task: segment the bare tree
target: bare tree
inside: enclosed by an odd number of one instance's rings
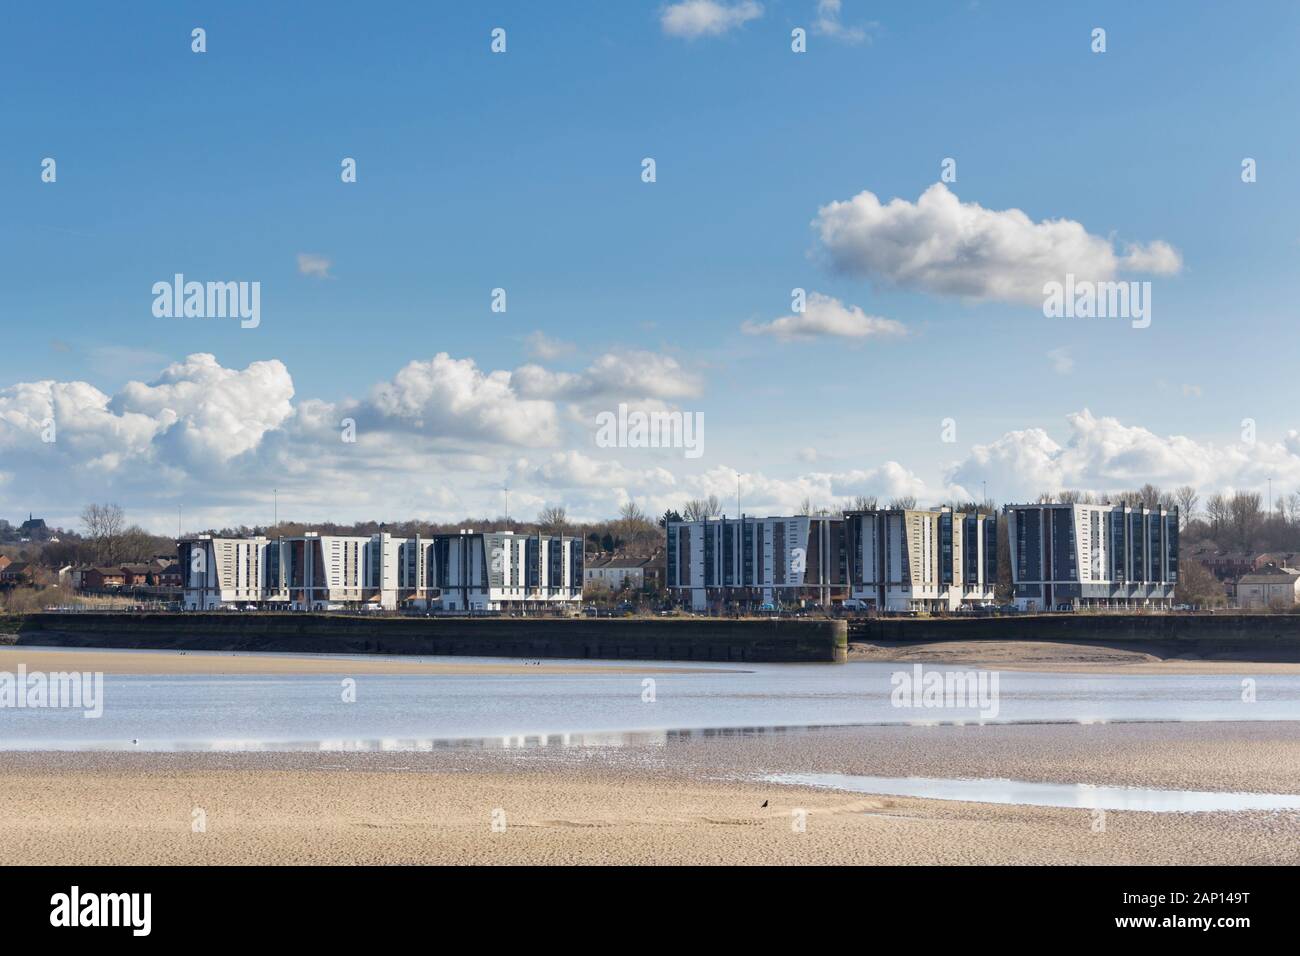
[[[1195,488],[1189,485],[1183,485],[1176,489],[1174,494],[1180,514],[1180,526],[1184,529],[1195,518],[1196,508],[1199,501],[1199,497]]]
[[[1222,493],[1215,493],[1206,501],[1206,512],[1210,525],[1211,534],[1218,538],[1228,529],[1231,511],[1228,500]]]
[[[1286,496],[1285,500],[1286,504],[1286,519],[1288,523],[1293,524],[1300,520],[1300,492],[1294,492]]]
[[[877,510],[877,498],[873,496],[858,495],[847,505],[841,511],[841,515],[846,515],[851,512],[870,511]]]
[[[563,535],[568,526],[567,511],[564,506],[545,506],[538,515],[537,522],[539,527],[542,532],[549,535]]]
[[[81,518],[85,531],[85,536],[92,542],[96,562],[100,564],[108,564],[117,559],[118,543],[124,527],[125,518],[123,509],[115,504],[89,504],[83,510]]]
[[[1230,525],[1235,545],[1243,551],[1251,550],[1256,536],[1264,520],[1261,495],[1257,492],[1236,492],[1228,502]]]
[[[660,534],[655,524],[634,501],[629,500],[620,507],[620,516],[616,524],[619,536],[638,550],[649,550],[659,542]]]
[[[1159,488],[1150,483],[1146,483],[1137,492],[1138,500],[1142,506],[1153,510],[1161,506],[1161,500],[1162,494]]]
[[[710,496],[706,499],[692,499],[686,502],[683,508],[683,515],[687,521],[698,521],[721,515],[721,506],[715,494]]]
[[[888,508],[892,510],[912,510],[916,508],[917,504],[917,498],[913,494],[891,498],[888,504]]]
[[[1115,502],[1133,508],[1142,507],[1144,502],[1142,491],[1126,490],[1118,493],[1114,496]]]

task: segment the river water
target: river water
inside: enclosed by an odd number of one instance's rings
[[[898,688],[919,676],[911,666],[858,661],[842,665],[673,665],[662,662],[612,662],[590,674],[547,673],[565,661],[542,661],[532,674],[398,676],[358,675],[346,686],[347,657],[339,657],[339,676],[162,676],[104,675],[102,716],[87,718],[79,708],[0,708],[0,749],[207,750],[315,750],[422,749],[453,744],[499,746],[609,743],[678,731],[864,724],[1046,722],[1300,720],[1300,675],[1215,676],[1203,675],[1090,675],[1007,671],[985,672],[983,685],[972,667],[926,667],[924,674],[967,678],[968,696],[925,695]],[[457,664],[475,664],[473,658],[454,658]]]

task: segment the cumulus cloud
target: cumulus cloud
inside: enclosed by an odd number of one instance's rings
[[[982,480],[999,500],[1026,500],[1043,491],[1076,488],[1107,492],[1152,482],[1168,487],[1189,483],[1205,491],[1262,487],[1269,476],[1282,487],[1300,487],[1300,432],[1291,431],[1280,441],[1212,442],[1168,435],[1083,410],[1068,417],[1060,439],[1038,427],[1009,431],[944,469],[924,475],[895,460],[840,469],[808,449],[790,474],[735,467],[711,447],[707,464],[686,462],[674,452],[595,448],[589,420],[567,415],[575,398],[612,394],[613,382],[639,364],[654,365],[650,352],[603,357],[582,372],[558,373],[536,366],[536,374],[550,381],[551,397],[539,397],[520,384],[520,371],[491,370],[445,353],[410,362],[356,399],[298,398],[289,370],[277,360],[254,361],[242,368],[224,368],[213,355],[198,353],[169,365],[149,382],[132,382],[111,394],[86,382],[35,381],[0,389],[0,484],[11,507],[46,511],[46,517],[71,524],[86,501],[118,500],[131,517],[164,532],[175,527],[177,503],[184,506],[187,528],[246,524],[269,520],[272,489],[279,489],[280,517],[304,521],[421,518],[441,520],[500,512],[502,481],[509,481],[512,512],[524,515],[544,502],[565,504],[574,518],[608,517],[630,498],[653,514],[711,494],[732,505],[739,470],[742,507],[751,514],[792,514],[805,499],[835,511],[862,494],[882,499],[914,494],[924,506],[977,493]],[[340,440],[343,418],[356,420],[356,443]],[[700,387],[678,381],[667,393]],[[778,448],[769,459],[774,468],[784,464]],[[682,370],[669,358],[664,368]],[[634,381],[633,393],[649,387]]]
[[[1284,442],[1232,442],[1216,444],[1178,435],[1161,436],[1141,426],[1124,424],[1114,417],[1097,417],[1086,409],[1067,416],[1069,436],[1062,445],[1040,427],[1011,431],[991,443],[975,446],[968,457],[948,470],[947,481],[963,489],[978,489],[982,480],[1003,499],[1029,499],[1041,492],[1073,488],[1105,493],[1149,483],[1171,487],[1187,483],[1203,489],[1259,488],[1270,477],[1292,485],[1300,483],[1300,441],[1292,431]]]
[[[804,313],[785,316],[766,323],[746,322],[741,326],[748,335],[771,335],[783,340],[834,337],[847,339],[894,338],[907,334],[904,325],[894,320],[868,315],[858,306],[847,306],[836,298],[813,292],[808,297]]]
[[[134,461],[152,467],[172,466],[202,468],[222,463],[255,447],[267,432],[282,425],[291,414],[292,383],[284,366],[279,361],[255,362],[243,370],[223,369],[212,355],[200,353],[168,366],[153,383],[131,382],[112,398],[85,382],[52,382],[22,383],[0,391],[0,448],[39,452],[73,468],[86,468],[99,473],[113,473]],[[42,441],[45,425],[52,421],[54,441]]]
[[[471,359],[454,359],[446,353],[439,353],[430,361],[411,361],[390,381],[377,384],[372,388],[367,405],[360,410],[368,419],[383,425],[520,445],[552,445],[558,438],[557,415],[552,403],[520,396],[513,386],[511,373],[503,371],[483,373]]]
[[[111,395],[87,382],[36,381],[0,388],[0,480],[7,498],[43,510],[53,520],[72,524],[85,502],[109,499],[126,505],[131,519],[164,531],[174,527],[178,502],[194,527],[246,524],[269,518],[272,488],[279,488],[282,517],[308,521],[387,517],[459,518],[496,505],[510,459],[521,452],[591,443],[590,417],[575,403],[585,397],[653,393],[669,396],[697,393],[700,385],[673,360],[644,353],[604,356],[573,376],[534,366],[529,374],[552,383],[550,397],[522,393],[514,371],[482,369],[471,359],[442,354],[410,362],[357,398],[297,398],[289,370],[278,360],[254,361],[244,368],[224,368],[212,354],[197,353],[170,365],[150,381],[132,381]],[[635,468],[556,453],[532,466],[537,487],[594,488],[569,500],[575,518],[585,505],[601,515],[610,498],[642,488],[671,486],[672,473],[656,466]],[[511,504],[528,499],[521,488]]]
[[[636,488],[643,492],[649,489],[663,490],[675,486],[676,482],[673,472],[663,467],[633,468],[611,459],[599,459],[575,450],[554,452],[549,458],[533,464],[523,458],[515,464],[514,472],[519,482],[569,490],[605,488]]]
[[[179,462],[224,462],[257,446],[267,432],[282,425],[292,414],[293,383],[286,367],[278,360],[252,362],[245,370],[223,368],[212,354],[198,353],[170,365],[152,383],[130,382],[109,402],[109,411],[126,415],[144,415],[158,423],[155,446]]]
[[[897,462],[888,462],[875,468],[837,472],[819,471],[784,477],[718,465],[699,473],[680,474],[661,467],[634,468],[628,464],[573,450],[555,453],[543,461],[518,460],[512,468],[512,485],[549,489],[552,497],[569,501],[582,500],[597,514],[613,514],[621,503],[633,498],[653,515],[671,508],[680,510],[686,500],[714,495],[733,513],[738,475],[741,489],[741,507],[749,514],[794,514],[805,500],[833,511],[849,506],[857,495],[874,495],[885,501],[896,496],[913,495],[926,502],[946,499],[947,489],[933,486]]]
[[[665,7],[661,14],[660,23],[665,34],[690,39],[723,34],[761,16],[763,12],[763,6],[754,0],[741,0],[729,3],[718,0],[684,0]]]
[[[823,252],[836,271],[904,288],[974,299],[1042,304],[1044,284],[1073,274],[1077,280],[1109,281],[1122,271],[1167,275],[1181,270],[1181,255],[1167,242],[1129,243],[1120,254],[1110,240],[1089,233],[1082,224],[1068,219],[1032,220],[1019,209],[989,210],[974,202],[964,203],[941,182],[928,187],[915,204],[897,197],[884,204],[870,191],[822,207],[813,223]]]
[[[653,352],[633,350],[603,354],[581,372],[554,371],[534,364],[522,366],[513,372],[513,381],[522,396],[583,403],[595,400],[630,401],[649,399],[672,401],[699,396],[703,387],[698,376],[686,369],[673,357]]]
[[[310,276],[316,278],[332,278],[330,271],[333,264],[331,260],[324,256],[310,253],[298,253],[297,258],[298,270],[301,275]]]

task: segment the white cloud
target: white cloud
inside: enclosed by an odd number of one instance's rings
[[[563,357],[574,352],[575,346],[571,343],[549,337],[539,330],[530,334],[526,340],[531,354],[540,360],[548,361]]]
[[[847,26],[842,21],[842,0],[818,0],[813,28],[815,34],[830,37],[848,43],[860,43],[868,38],[868,28],[873,28],[877,25],[873,22],[860,26]]]
[[[552,403],[521,396],[513,386],[511,373],[503,371],[481,372],[472,359],[455,359],[443,352],[428,361],[411,361],[390,381],[372,387],[367,406],[360,412],[384,427],[401,427],[438,434],[528,446],[554,444],[558,439],[557,414]]]
[[[1125,253],[1120,259],[1120,268],[1129,272],[1167,275],[1179,273],[1182,267],[1182,257],[1175,248],[1161,240],[1156,240],[1146,244],[1126,244]]]
[[[317,278],[334,278],[329,272],[334,262],[324,256],[308,253],[298,253],[297,258],[298,270],[300,274]]]
[[[197,353],[167,367],[152,383],[130,382],[108,403],[110,411],[126,415],[146,415],[158,424],[153,445],[165,458],[182,464],[223,462],[256,447],[267,432],[281,426],[292,414],[293,383],[286,367],[277,360],[253,362],[244,371],[223,368],[212,354]]]
[[[514,370],[513,381],[522,396],[577,402],[606,401],[631,401],[649,399],[672,401],[698,396],[703,388],[698,376],[684,368],[672,357],[653,352],[633,350],[603,354],[582,372],[553,371],[537,365],[526,365]]]
[[[186,528],[261,523],[270,517],[272,488],[279,490],[280,517],[304,521],[422,518],[448,520],[500,513],[502,481],[509,482],[512,513],[530,518],[542,502],[565,504],[576,519],[608,517],[629,498],[655,514],[711,493],[734,509],[737,470],[715,451],[706,465],[641,450],[594,448],[590,424],[571,403],[608,390],[637,363],[654,365],[650,353],[616,356],[575,374],[534,368],[545,379],[569,374],[552,397],[536,397],[519,385],[520,372],[482,369],[473,360],[446,355],[413,361],[357,399],[298,398],[288,369],[278,360],[255,361],[243,368],[224,368],[211,354],[199,353],[169,365],[150,382],[132,382],[111,395],[86,382],[36,381],[0,389],[0,481],[12,511],[38,510],[57,522],[74,524],[82,505],[91,501],[119,501],[130,517],[165,533],[175,527],[177,505],[183,505]],[[1169,488],[1186,482],[1208,492],[1262,486],[1270,476],[1278,487],[1300,487],[1300,432],[1291,431],[1279,442],[1212,442],[1156,433],[1084,410],[1067,417],[1068,434],[1059,440],[1042,427],[1014,430],[971,451],[945,471],[923,474],[895,460],[836,470],[814,451],[805,450],[792,474],[740,469],[741,505],[750,514],[791,514],[805,498],[827,509],[842,508],[858,495],[915,495],[924,506],[979,491],[981,480],[999,500],[1021,500],[1066,487],[1110,492],[1151,482]],[[340,421],[356,419],[356,443],[341,441]],[[771,466],[780,467],[796,446],[769,449]],[[57,426],[56,442],[41,441],[50,420]]]
[[[514,465],[514,473],[520,481],[554,488],[574,489],[619,488],[634,486],[640,488],[665,489],[673,487],[676,483],[673,473],[662,466],[636,470],[612,459],[597,459],[574,449],[555,453],[543,461],[531,464],[525,458]]]
[[[1070,437],[1061,445],[1040,428],[1011,431],[989,444],[975,446],[967,458],[950,469],[946,477],[952,485],[975,490],[986,480],[990,491],[1003,500],[1031,498],[1039,493],[1074,488],[1102,493],[1122,490],[1149,482],[1168,488],[1187,483],[1202,489],[1260,488],[1269,477],[1293,486],[1300,483],[1300,435],[1292,431],[1282,443],[1202,442],[1183,436],[1160,436],[1141,426],[1127,425],[1112,417],[1096,417],[1087,409],[1067,416]]]
[[[783,340],[834,337],[849,339],[884,338],[900,337],[906,334],[906,327],[898,321],[868,315],[858,306],[847,306],[836,298],[813,292],[808,297],[804,313],[785,316],[766,323],[745,322],[742,327],[746,333],[756,335],[771,335]]]
[[[663,8],[660,20],[663,31],[668,35],[692,39],[723,34],[761,16],[763,12],[763,6],[754,0],[741,0],[729,3],[718,0],[684,0]]]
[[[1018,209],[988,210],[975,203],[964,203],[941,182],[928,187],[915,204],[897,197],[884,205],[871,191],[821,207],[814,222],[823,251],[836,271],[919,291],[987,300],[1042,304],[1044,283],[1063,280],[1068,273],[1080,280],[1107,281],[1121,271],[1172,274],[1181,270],[1181,256],[1165,241],[1128,245],[1120,256],[1110,240],[1090,234],[1082,224],[1065,218],[1035,222]]]
[[[127,507],[129,518],[165,532],[175,527],[177,505],[182,503],[188,528],[256,523],[269,517],[272,488],[279,488],[282,517],[307,521],[418,517],[449,519],[499,511],[501,481],[519,450],[572,447],[592,440],[589,417],[575,401],[620,393],[697,394],[700,385],[672,360],[646,353],[602,356],[587,370],[568,377],[534,365],[536,376],[563,381],[553,398],[522,394],[511,371],[480,369],[472,359],[440,354],[409,363],[358,399],[295,398],[290,371],[278,360],[253,362],[243,369],[225,368],[211,354],[197,353],[168,366],[150,382],[133,381],[111,395],[86,382],[37,381],[0,388],[0,459],[6,498],[45,512],[48,518],[72,525],[86,501],[115,500]],[[611,496],[632,494],[635,488],[672,486],[672,473],[656,466],[613,465],[558,453],[533,468],[537,486],[572,485],[571,513],[605,514]],[[355,421],[355,442],[344,441],[343,419]],[[522,487],[511,495],[512,506],[529,500]],[[53,421],[55,442],[43,441]]]
[[[721,464],[698,473],[677,474],[660,467],[637,469],[612,460],[597,459],[578,451],[565,451],[537,463],[519,459],[512,468],[511,489],[526,487],[545,489],[547,494],[534,496],[537,501],[568,501],[571,516],[611,517],[623,502],[633,499],[649,513],[659,515],[669,508],[679,510],[687,500],[715,495],[729,515],[736,511],[737,469]],[[883,503],[896,496],[915,495],[924,502],[937,502],[948,498],[947,489],[932,486],[896,462],[888,462],[876,468],[843,472],[811,472],[790,477],[777,477],[754,471],[739,471],[742,510],[752,515],[794,514],[805,500],[833,511],[849,506],[857,495],[876,495]]]

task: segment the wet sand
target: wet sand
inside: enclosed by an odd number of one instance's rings
[[[116,650],[0,645],[0,671],[15,671],[21,662],[30,671],[78,670],[113,674],[286,675],[290,674],[491,675],[547,673],[563,675],[630,673],[699,672],[689,662],[621,663],[588,664],[548,659],[525,662],[509,659],[467,661],[451,657],[411,657],[294,655],[260,652],[211,652],[168,650]],[[1007,641],[948,641],[913,643],[851,643],[848,660],[892,663],[965,664],[996,669],[1106,674],[1300,674],[1300,662],[1266,662],[1162,657],[1150,649],[1131,649],[1105,645]]]
[[[1035,725],[964,727],[839,728],[813,731],[671,735],[664,742],[637,746],[307,754],[158,754],[0,753],[0,843],[7,863],[252,863],[985,864],[1300,864],[1300,811],[1161,813],[1109,810],[1099,831],[1095,811],[874,796],[766,783],[765,773],[819,771],[896,776],[964,776],[1187,789],[1293,793],[1300,789],[1300,731],[1294,723]],[[199,809],[206,828],[194,832]]]
[[[0,647],[0,671],[15,672],[21,663],[30,671],[74,671],[142,675],[186,674],[209,675],[268,675],[313,674],[348,675],[373,674],[400,675],[505,675],[546,673],[559,675],[699,672],[688,664],[677,666],[667,662],[643,665],[614,663],[589,665],[565,661],[540,660],[527,662],[505,659],[500,661],[460,660],[450,657],[385,657],[310,655],[290,655],[250,652],[207,652],[164,650],[134,650],[126,651],[9,646]]]
[[[937,641],[909,643],[850,643],[848,659],[891,663],[966,664],[995,669],[1100,674],[1196,674],[1217,675],[1300,674],[1300,662],[1271,662],[1212,659],[1184,656],[1162,656],[1161,650],[1153,646],[1118,647],[1110,644],[1086,644],[1020,641]]]

